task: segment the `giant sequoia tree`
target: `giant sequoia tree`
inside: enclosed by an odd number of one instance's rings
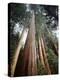
[[[36,75],[37,73],[37,66],[36,59],[37,61],[36,55],[36,51],[35,38],[35,18],[34,11],[32,11],[32,15],[31,22],[28,35],[26,44],[24,45],[26,45],[24,51],[24,71],[25,75]]]
[[[10,39],[10,44],[9,49],[10,47],[9,60],[9,74],[12,76],[25,75],[23,76],[27,75],[31,75],[44,74],[49,74],[56,73],[58,72],[56,68],[58,68],[53,66],[58,64],[57,60],[58,56],[58,44],[57,37],[54,35],[53,34],[52,30],[56,30],[58,25],[58,7],[56,6],[41,5],[31,4],[20,4],[10,3],[9,6],[10,10],[8,11],[10,11],[9,15],[10,13],[9,20],[9,29],[10,35],[9,33]],[[50,60],[52,60],[53,59],[54,64],[53,62],[51,66],[50,64]],[[54,55],[54,58],[53,58],[52,57],[50,54]],[[56,72],[53,71],[56,69]],[[14,31],[15,29],[15,33]],[[17,66],[18,64],[18,68]],[[21,67],[21,71],[20,69]],[[11,73],[10,71],[11,69]],[[16,26],[17,25],[19,26]],[[55,62],[54,61],[55,59]]]

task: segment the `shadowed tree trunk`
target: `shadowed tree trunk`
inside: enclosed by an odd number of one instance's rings
[[[47,72],[49,73],[47,74],[51,74],[51,72],[48,62],[46,53],[45,49],[44,42],[43,38],[41,38],[41,44],[43,53],[44,59],[45,64]]]
[[[21,42],[22,44],[22,40],[24,36],[22,36],[26,33],[23,33],[27,30],[24,28],[21,35],[20,40],[19,42],[16,50],[11,64],[11,76],[14,76],[14,74],[17,62],[20,51],[21,47],[22,47]]]
[[[31,22],[28,35],[27,40],[25,45],[24,54],[24,65],[23,72],[24,70],[24,75],[36,75],[37,73],[37,66],[36,55],[36,51],[35,38],[35,19],[34,12],[32,12],[32,15]]]

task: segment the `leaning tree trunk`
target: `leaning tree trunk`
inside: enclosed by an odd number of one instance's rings
[[[32,14],[32,17],[30,26],[27,39],[24,50],[24,65],[23,72],[24,70],[24,75],[36,75],[37,73],[37,68],[36,55],[36,51],[35,38],[35,20],[34,11]]]
[[[20,51],[21,47],[22,47],[21,42],[22,44],[22,40],[24,36],[23,37],[25,30],[26,32],[26,28],[23,29],[20,39],[21,38],[18,44],[17,48],[13,57],[13,59],[11,63],[11,76],[14,76],[14,74],[17,62]]]
[[[58,56],[58,50],[57,46],[54,42],[54,40],[50,39],[50,43],[53,50],[56,56]]]
[[[46,53],[45,49],[44,42],[43,38],[41,38],[41,44],[43,53],[44,59],[45,64],[47,72],[49,73],[47,74],[51,74],[51,72],[48,62]]]
[[[52,45],[52,49],[54,50],[55,55],[59,56],[58,55],[58,46],[53,39],[51,33],[47,27],[46,27],[49,37],[50,41]]]

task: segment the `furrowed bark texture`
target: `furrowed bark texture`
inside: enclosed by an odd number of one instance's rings
[[[45,64],[47,72],[49,73],[47,74],[51,74],[51,72],[48,61],[45,49],[44,42],[43,38],[41,38],[41,44],[43,53],[44,59]]]
[[[24,51],[24,67],[23,72],[24,70],[24,75],[36,75],[37,73],[37,66],[36,55],[36,51],[35,38],[35,18],[34,13],[33,11],[32,16],[31,22],[30,26],[27,38]]]

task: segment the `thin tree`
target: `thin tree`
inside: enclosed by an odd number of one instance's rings
[[[13,59],[11,65],[11,76],[14,76],[14,74],[17,62],[19,55],[22,45],[21,44],[24,36],[23,35],[25,34],[26,28],[24,28],[21,35],[17,48],[14,54]]]

